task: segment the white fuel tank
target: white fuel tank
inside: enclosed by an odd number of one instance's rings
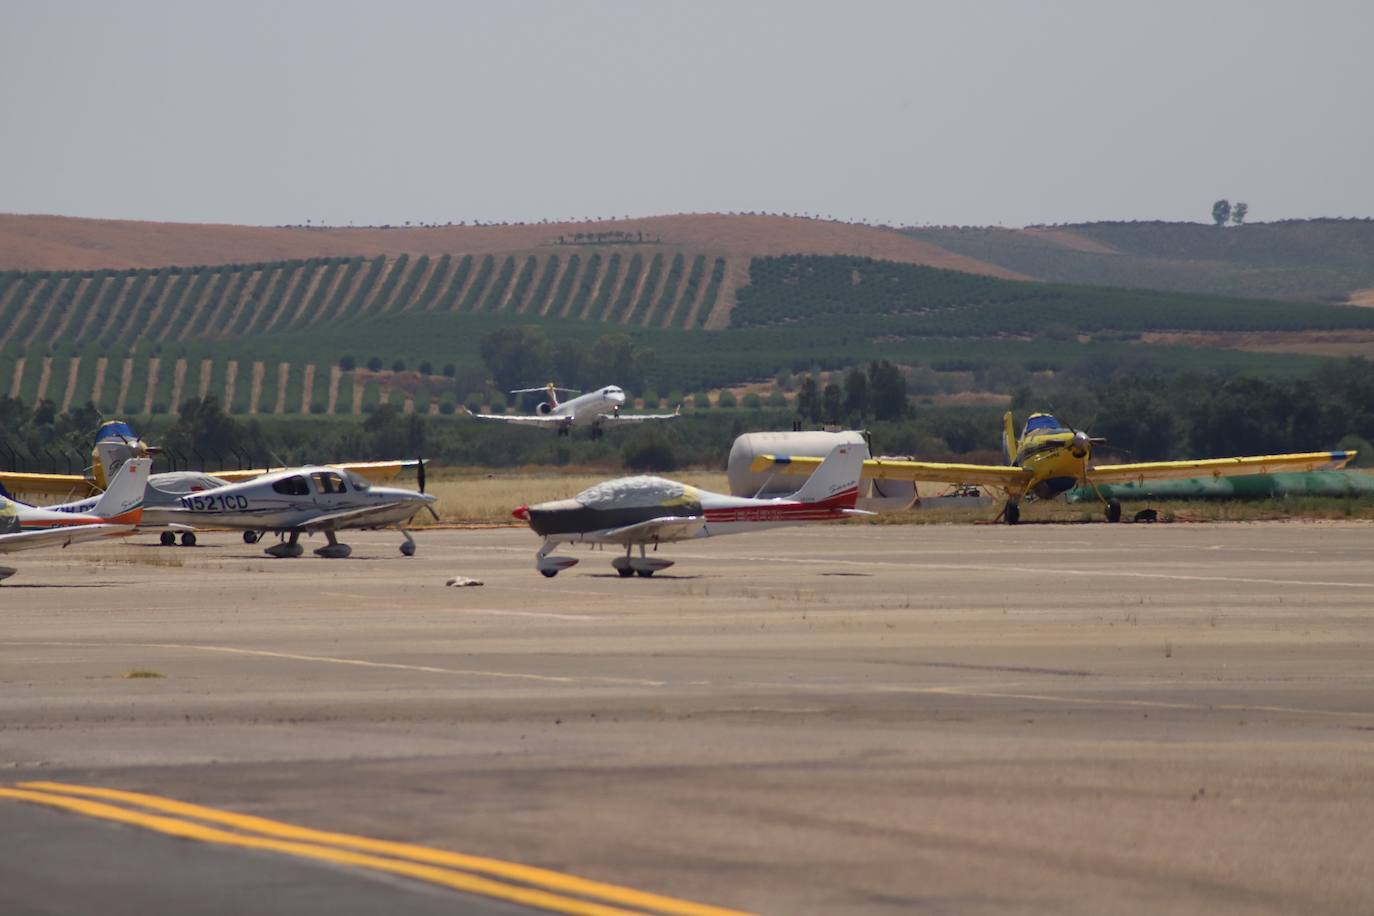
[[[739,436],[732,446],[726,466],[731,495],[774,497],[789,495],[801,487],[804,478],[779,474],[774,471],[752,472],[750,467],[755,458],[761,455],[778,455],[825,458],[839,445],[852,445],[861,449],[865,458],[870,457],[867,443],[860,432],[854,431],[833,432],[810,431],[806,432],[771,432],[749,433]],[[908,481],[861,481],[858,508],[879,512],[905,509],[912,506],[916,498],[916,486]]]

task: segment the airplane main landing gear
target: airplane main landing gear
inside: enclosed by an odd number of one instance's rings
[[[657,558],[650,558],[646,556],[646,548],[644,544],[640,544],[640,557],[631,557],[632,546],[628,545],[624,556],[616,557],[611,563],[622,578],[628,578],[634,575],[646,578],[652,577],[655,572],[674,565],[674,561]]]
[[[1120,522],[1122,514],[1122,508],[1119,500],[1113,498],[1108,501],[1105,508],[1105,514],[1106,518],[1109,523],[1115,523]]]
[[[1004,519],[1006,524],[1011,525],[1015,525],[1019,523],[1019,503],[1010,500],[1005,504],[1004,511]]]
[[[260,539],[261,535],[259,532],[253,531],[243,531],[242,538],[245,544],[254,544]]]
[[[192,547],[196,546],[197,540],[194,532],[186,531],[181,534],[180,539],[181,546],[186,547]]]
[[[288,540],[280,542],[264,550],[268,555],[277,558],[294,558],[299,557],[304,553],[304,548],[298,542],[300,531],[291,531]]]
[[[315,549],[314,553],[318,556],[329,559],[338,558],[346,558],[351,555],[351,547],[338,541],[335,531],[328,529],[325,533],[328,543],[321,547]]]
[[[161,546],[175,546],[176,542],[176,536],[174,532],[170,531],[163,531],[159,536],[159,542]]]

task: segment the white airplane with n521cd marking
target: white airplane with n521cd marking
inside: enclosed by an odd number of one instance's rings
[[[324,533],[329,543],[313,551],[324,558],[347,558],[351,553],[350,546],[336,540],[339,529],[372,529],[395,526],[405,538],[399,549],[406,557],[415,554],[416,545],[405,526],[421,511],[428,510],[433,516],[435,497],[424,493],[424,461],[417,462],[419,492],[398,488],[374,486],[359,474],[341,467],[305,466],[260,475],[250,480],[189,493],[143,507],[142,525],[174,529],[227,528],[245,531],[245,540],[254,541],[267,531],[279,534],[282,540],[265,551],[268,555],[281,558],[300,557],[305,550],[298,542],[300,534]],[[53,508],[69,512],[87,511],[88,500]],[[164,543],[171,543],[171,531],[164,533]]]

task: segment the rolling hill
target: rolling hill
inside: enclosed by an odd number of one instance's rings
[[[1018,229],[983,227],[903,228],[903,234],[1031,278],[1056,282],[1142,288],[1251,297],[1368,304],[1374,291],[1374,220],[1315,219],[1256,223],[1220,228],[1210,224],[1170,222],[1104,222]]]
[[[271,229],[0,216],[3,258],[48,266],[0,269],[0,393],[64,410],[91,400],[106,413],[165,414],[193,395],[214,394],[235,413],[361,413],[380,403],[403,404],[406,411],[445,412],[481,391],[483,370],[477,346],[485,333],[514,324],[537,324],[552,342],[587,349],[602,335],[621,332],[655,353],[648,382],[662,394],[690,392],[811,369],[832,370],[886,358],[909,368],[916,391],[1008,391],[1034,373],[1221,369],[1274,375],[1305,371],[1325,356],[1374,351],[1374,310],[1338,305],[1017,279],[1050,263],[1046,250],[1118,264],[1185,261],[1194,249],[1231,271],[1274,272],[1292,279],[1312,264],[1331,282],[1361,282],[1361,224],[1318,225],[1301,252],[1262,226],[1139,229],[1139,224],[1035,230],[941,230],[952,248],[977,242],[990,258],[1020,250],[1023,260],[1001,267],[895,231],[796,218],[760,216],[687,216],[581,224],[380,229]],[[1347,240],[1339,255],[1332,232]]]

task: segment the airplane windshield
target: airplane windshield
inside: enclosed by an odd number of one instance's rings
[[[357,474],[352,472],[342,472],[354,491],[362,492],[368,490],[370,486],[369,482],[364,478]]]
[[[590,508],[623,508],[664,505],[697,500],[696,490],[680,483],[656,476],[640,476],[607,481],[596,485],[578,494],[574,500]]]
[[[1031,416],[1027,421],[1025,427],[1025,433],[1040,432],[1050,432],[1064,430],[1065,428],[1057,419],[1050,415],[1042,414]]]

